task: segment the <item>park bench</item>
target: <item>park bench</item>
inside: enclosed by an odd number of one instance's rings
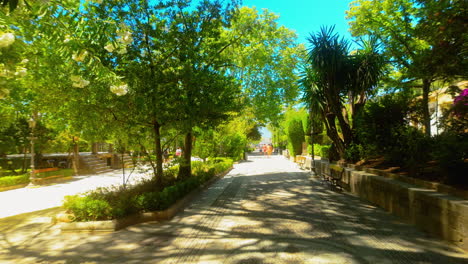
[[[325,170],[322,172],[323,180],[326,181],[330,182],[332,185],[333,186],[342,188],[341,181],[343,177],[344,171],[345,171],[344,168],[338,165],[331,164],[330,166],[329,164],[329,170]]]
[[[304,169],[306,161],[306,157],[298,155],[296,157],[296,163],[298,163],[301,169]]]

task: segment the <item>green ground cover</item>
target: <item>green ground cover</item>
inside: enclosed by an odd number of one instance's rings
[[[7,175],[5,171],[4,174],[6,176],[1,176],[0,179],[0,187],[6,187],[27,183],[29,183],[30,173],[28,172],[23,174],[17,175]],[[61,176],[65,177],[74,175],[73,174],[73,169],[58,169],[60,170],[37,173],[34,175],[38,178],[45,178],[53,176]]]
[[[217,158],[204,162],[192,162],[192,176],[185,179],[177,179],[178,168],[175,166],[165,171],[164,176],[163,186],[157,186],[155,179],[145,180],[133,186],[116,186],[105,188],[98,188],[92,191],[78,195],[66,196],[63,206],[67,212],[74,215],[73,221],[86,221],[107,220],[121,218],[135,213],[155,211],[167,209],[178,200],[212,178],[216,175],[225,171],[232,167],[233,161],[230,159]]]

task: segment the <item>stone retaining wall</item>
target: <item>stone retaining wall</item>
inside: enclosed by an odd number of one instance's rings
[[[384,209],[423,230],[431,234],[457,245],[463,249],[468,251],[468,200],[408,183],[363,171],[359,171],[352,168],[346,168],[344,176],[342,180],[343,186],[350,192]],[[315,160],[315,168],[317,175],[321,176],[322,171],[328,170],[329,164],[327,161]]]

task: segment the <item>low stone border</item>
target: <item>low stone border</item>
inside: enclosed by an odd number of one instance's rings
[[[358,171],[364,171],[373,174],[393,179],[407,183],[415,185],[434,190],[441,193],[445,193],[468,200],[468,191],[455,188],[451,186],[440,183],[427,181],[425,180],[410,177],[373,168],[369,168],[362,166],[351,164],[339,164],[339,165]],[[305,167],[310,169],[310,165],[306,162],[310,162],[310,156],[299,156],[306,159]],[[328,162],[328,160],[316,156],[314,160],[320,160]]]
[[[411,184],[434,190],[438,192],[445,193],[465,199],[468,199],[468,191],[463,190],[459,189],[440,183],[427,181],[419,179],[397,174],[396,173],[392,173],[382,170],[372,168],[368,168],[351,164],[348,164],[347,167],[356,170],[363,171],[385,177]]]
[[[74,222],[68,222],[68,214],[60,214],[56,216],[56,221],[59,222],[60,229],[65,232],[111,232],[119,230],[129,226],[146,222],[170,220],[172,218],[179,212],[184,210],[187,204],[193,200],[198,194],[219,179],[223,177],[232,170],[232,167],[224,172],[217,175],[189,193],[166,210],[135,214],[124,218],[104,221]]]
[[[400,178],[385,177],[377,174],[375,169],[362,171],[347,167],[342,182],[347,190],[351,193],[380,207],[423,230],[429,233],[454,244],[465,250],[468,250],[468,200],[451,195],[438,192],[436,190],[401,181]],[[329,170],[330,163],[326,161],[315,160],[316,173],[320,175],[325,171]]]
[[[71,176],[62,176],[58,175],[60,176],[53,176],[42,178],[37,178],[34,180],[34,184],[40,185],[54,183],[66,181],[73,179],[73,177]]]

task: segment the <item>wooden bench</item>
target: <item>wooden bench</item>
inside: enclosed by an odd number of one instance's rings
[[[296,157],[296,163],[298,163],[301,169],[304,169],[306,160],[306,157],[298,155]]]
[[[338,165],[331,164],[330,166],[329,164],[329,169],[327,170],[322,171],[323,180],[326,181],[330,182],[333,186],[342,188],[341,181],[343,177],[344,173],[344,168]]]

